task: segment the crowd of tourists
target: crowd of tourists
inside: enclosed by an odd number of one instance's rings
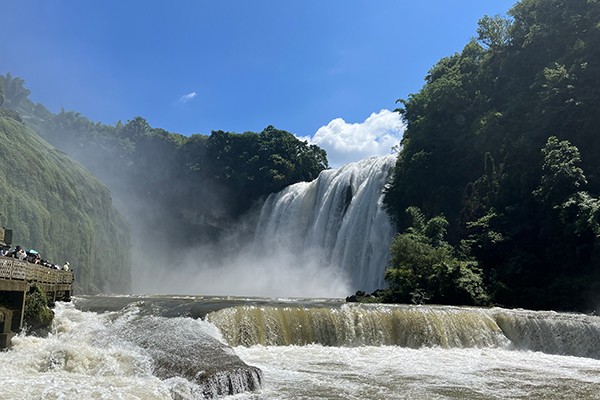
[[[9,246],[2,246],[0,249],[0,256],[11,257],[34,264],[49,268],[60,270],[68,271],[71,269],[68,261],[63,265],[55,264],[41,258],[41,255],[36,250],[32,249],[26,250],[20,246],[18,244],[14,249]]]

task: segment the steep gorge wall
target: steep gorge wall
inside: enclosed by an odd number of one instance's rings
[[[130,291],[131,281],[128,226],[113,207],[109,190],[80,165],[47,143],[21,122],[2,113],[0,117],[0,201],[1,224],[14,230],[13,244],[37,249],[45,260],[61,264],[68,261],[74,268],[80,290],[87,293],[100,291],[121,293]]]

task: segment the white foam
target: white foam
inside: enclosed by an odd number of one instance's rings
[[[236,347],[236,352],[245,362],[255,365],[263,370],[265,383],[259,398],[287,400],[302,398],[343,399],[417,399],[516,398],[555,398],[565,396],[572,398],[597,398],[600,381],[600,361],[586,358],[561,356],[532,352],[511,351],[498,348],[472,349],[451,349],[431,348],[411,349],[392,346],[343,348],[312,345],[300,347],[296,346],[278,347]]]
[[[54,330],[46,339],[19,335],[13,338],[13,349],[0,353],[0,379],[2,383],[0,397],[13,400],[46,399],[172,399],[172,391],[183,385],[193,390],[193,385],[183,379],[163,381],[152,375],[152,362],[146,353],[138,347],[128,342],[115,340],[108,330],[110,319],[115,315],[109,313],[100,315],[76,310],[71,304],[57,303]]]

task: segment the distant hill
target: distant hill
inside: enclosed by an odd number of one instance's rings
[[[131,274],[130,245],[128,228],[124,220],[113,207],[109,190],[80,165],[49,144],[21,122],[18,114],[0,107],[0,209],[3,225],[14,230],[13,244],[38,250],[44,259],[59,264],[69,261],[75,272],[80,291],[87,293],[102,292],[124,293],[131,291]]]

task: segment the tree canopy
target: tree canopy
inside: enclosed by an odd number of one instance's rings
[[[600,2],[596,0],[523,0],[511,9],[508,17],[485,17],[480,20],[476,38],[467,43],[461,52],[442,59],[429,72],[422,90],[398,102],[407,126],[393,179],[386,193],[385,202],[388,212],[402,231],[412,223],[404,212],[409,206],[419,207],[427,217],[444,213],[448,221],[448,242],[457,248],[466,246],[481,268],[493,301],[508,306],[588,310],[596,307],[594,297],[600,283],[600,270],[597,201],[600,190],[600,142],[595,115],[600,106]]]
[[[482,305],[487,303],[489,299],[483,284],[481,272],[478,268],[477,263],[456,252],[445,240],[446,228],[448,224],[445,218],[440,215],[427,220],[420,210],[415,207],[409,207],[406,211],[412,221],[411,226],[402,234],[396,236],[391,247],[390,267],[385,271],[385,278],[389,285],[389,289],[385,293],[384,299],[388,301],[419,304],[425,302],[444,304]]]

